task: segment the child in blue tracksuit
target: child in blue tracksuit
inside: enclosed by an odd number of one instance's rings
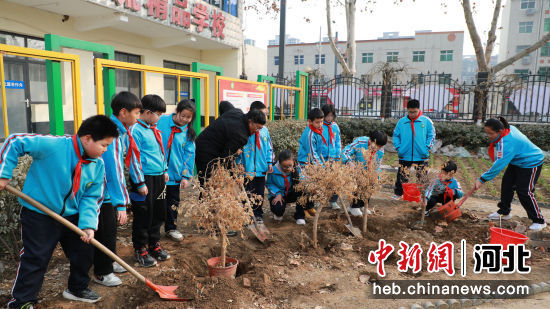
[[[165,115],[161,117],[157,124],[158,129],[162,131],[162,139],[165,152],[165,159],[167,163],[169,179],[166,186],[166,210],[167,214],[165,224],[165,231],[166,235],[177,241],[181,240],[183,236],[177,229],[176,223],[178,211],[177,211],[180,201],[180,188],[183,189],[187,187],[189,178],[193,177],[195,157],[195,141],[196,134],[192,125],[195,118],[195,104],[190,100],[185,99],[179,102],[176,108],[176,112],[170,115]]]
[[[132,211],[134,216],[132,224],[132,239],[135,252],[134,257],[142,267],[149,267],[156,265],[156,260],[163,261],[169,259],[170,255],[160,246],[160,229],[166,218],[165,189],[168,178],[166,161],[164,156],[165,152],[160,131],[156,126],[159,119],[166,110],[165,101],[157,95],[146,95],[141,100],[143,107],[140,118],[132,128],[131,133],[139,149],[141,168],[130,168],[131,186],[130,196],[132,204]]]
[[[322,144],[323,146],[322,154],[325,161],[332,160],[341,160],[341,141],[340,130],[338,126],[334,120],[336,117],[336,113],[335,108],[333,104],[326,104],[322,106],[322,110],[324,115],[323,128],[323,136],[327,142],[327,144]],[[337,205],[338,195],[333,195],[329,201],[331,205],[332,209],[337,209],[341,208]]]
[[[521,132],[515,127],[509,125],[505,118],[499,116],[499,119],[490,119],[486,121],[484,129],[486,134],[491,142],[489,149],[489,155],[494,162],[491,168],[475,181],[475,189],[479,189],[484,183],[493,179],[506,167],[506,170],[502,178],[501,199],[498,204],[499,210],[489,215],[489,219],[498,220],[501,218],[506,220],[511,218],[511,204],[515,190],[522,205],[533,223],[529,228],[533,231],[541,230],[546,227],[546,223],[536,199],[535,194],[535,186],[540,175],[544,159],[544,155],[541,149],[535,145]]]
[[[441,169],[439,176],[426,190],[425,195],[427,202],[425,213],[427,217],[431,209],[438,203],[444,204],[450,201],[453,201],[462,197],[463,196],[463,192],[459,182],[454,177],[457,170],[457,165],[452,161],[447,161]]]
[[[126,187],[126,182],[124,172],[124,164],[128,163],[127,167],[138,162],[130,162],[132,155],[132,151],[138,151],[134,141],[128,134],[128,130],[138,119],[142,105],[138,97],[130,92],[124,91],[116,95],[111,102],[113,114],[110,118],[117,125],[119,136],[108,147],[106,152],[101,156],[104,162],[106,181],[105,186],[104,199],[98,221],[98,228],[95,234],[95,238],[109,249],[116,253],[117,220],[119,224],[125,224],[127,219],[126,206],[130,204],[130,199]],[[113,260],[99,249],[94,248],[94,281],[105,286],[117,286],[123,282],[113,272],[125,272],[125,269],[117,264],[113,264]],[[124,153],[124,149],[128,149],[126,157]],[[130,147],[130,140],[134,143]]]
[[[393,143],[398,153],[400,167],[397,174],[394,190],[394,199],[400,199],[403,194],[402,183],[406,183],[408,180],[405,169],[414,165],[418,166],[417,172],[421,175],[423,172],[429,158],[429,153],[434,143],[436,135],[435,129],[431,119],[423,115],[420,109],[420,104],[418,100],[412,99],[407,102],[407,115],[399,120],[394,130],[393,137]]]
[[[63,293],[64,298],[93,303],[102,298],[88,287],[90,278],[88,273],[92,264],[93,253],[92,246],[88,244],[93,237],[98,224],[98,215],[103,198],[105,170],[103,161],[100,157],[118,134],[116,126],[108,117],[98,115],[86,119],[81,125],[76,135],[70,136],[46,136],[35,134],[12,134],[5,141],[0,151],[0,191],[5,188],[20,157],[26,154],[33,158],[33,162],[28,171],[23,192],[82,229],[88,236],[80,236],[22,199],[18,199],[22,206],[20,216],[23,247],[20,252],[20,262],[12,293],[12,298],[8,304],[9,308],[29,308],[36,303],[51,256],[59,242],[70,263],[70,271],[67,288]]]
[[[364,136],[358,137],[353,140],[353,142],[345,147],[342,154],[342,159],[343,163],[357,162],[362,165],[367,169],[373,159],[375,160],[374,167],[375,165],[380,172],[380,167],[384,154],[383,148],[387,141],[387,136],[385,132],[381,131],[375,131],[370,134],[370,137]],[[351,215],[356,216],[363,216],[364,206],[365,204],[363,200],[355,200],[348,209]],[[369,147],[373,147],[377,150],[375,154],[377,157],[365,159],[363,154],[363,150],[367,150]]]
[[[266,175],[273,172],[273,164],[274,159],[273,148],[268,128],[264,126],[262,129],[249,136],[247,144],[243,147],[242,152],[236,159],[236,164],[243,164],[248,178],[245,185],[245,190],[250,194],[255,194],[260,196],[260,200],[254,200],[253,207],[254,215],[258,223],[263,223],[263,212],[262,207],[264,199],[266,180]],[[254,101],[250,106],[250,110],[260,110],[267,116],[267,108],[261,101]]]
[[[299,167],[295,167],[295,161],[294,156],[290,150],[283,150],[278,157],[278,161],[275,165],[272,173],[268,174],[266,184],[268,191],[268,197],[271,210],[274,215],[274,220],[278,221],[282,221],[285,210],[288,203],[296,203],[301,194],[294,189],[299,180]],[[305,216],[304,207],[297,202],[294,217],[297,224],[301,225],[305,224]],[[312,208],[313,206],[311,202],[308,202],[305,208]]]
[[[299,140],[299,149],[297,158],[298,164],[302,166],[307,163],[323,164],[324,160],[323,153],[323,147],[327,147],[328,143],[323,134],[323,126],[324,114],[319,108],[315,108],[308,112],[308,127],[306,127]]]

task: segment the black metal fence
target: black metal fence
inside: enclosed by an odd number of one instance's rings
[[[463,83],[453,80],[449,74],[440,73],[417,74],[412,79],[406,82],[393,81],[379,82],[369,82],[362,79],[351,77],[338,77],[323,83],[310,83],[308,96],[309,108],[319,107],[327,103],[335,105],[338,115],[342,117],[395,118],[403,117],[406,113],[406,104],[409,99],[419,99],[424,114],[435,120],[472,121],[477,118],[479,108],[483,119],[499,116],[503,116],[512,122],[550,123],[550,75],[531,75],[507,76],[489,83],[471,84]],[[479,97],[485,96],[484,104],[476,106]]]

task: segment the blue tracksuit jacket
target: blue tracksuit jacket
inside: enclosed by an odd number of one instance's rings
[[[144,175],[157,176],[162,175],[167,171],[167,167],[161,147],[161,144],[158,143],[151,126],[147,124],[140,119],[131,129],[131,133],[140,151],[140,164],[143,169],[130,169],[130,175],[132,182],[140,185],[137,187],[142,187],[144,183]]]
[[[243,148],[243,153],[236,158],[236,163],[243,164],[247,175],[255,177],[262,177],[266,175],[268,168],[274,164],[274,154],[268,127],[263,127],[260,131],[260,144],[261,150],[258,149],[256,142],[256,135],[254,134],[249,137],[247,143]]]
[[[286,174],[280,168],[278,164],[276,164],[273,169],[273,173],[268,174],[266,182],[266,186],[268,190],[268,198],[270,199],[275,197],[280,194],[284,197],[287,195],[292,188],[293,183],[292,182],[292,178],[290,173]],[[285,176],[288,182],[288,189],[285,188]]]
[[[318,164],[323,164],[322,154],[323,146],[326,146],[321,135],[314,132],[307,126],[301,136],[299,142],[299,149],[298,153],[297,158],[299,164],[305,164],[306,162],[310,162]]]
[[[162,131],[162,139],[165,152],[165,160],[167,161],[169,180],[166,185],[178,185],[182,179],[189,179],[193,176],[195,157],[195,142],[187,139],[187,131],[188,125],[178,126],[174,123],[173,118],[174,114],[169,115],[162,115],[156,126]],[[172,127],[178,127],[183,131],[174,134],[171,149],[167,148],[172,129]]]
[[[426,190],[425,193],[426,199],[428,199],[434,194],[441,194],[445,192],[446,186],[438,177]],[[453,177],[447,185],[453,192],[453,196],[457,199],[461,198],[464,195],[461,187],[459,182]]]
[[[394,130],[393,137],[393,142],[398,154],[400,160],[409,161],[424,161],[429,159],[429,153],[434,143],[436,136],[435,128],[431,119],[425,116],[421,115],[414,123],[415,132],[413,140],[413,133],[411,125],[411,120],[407,115],[399,120]]]
[[[368,163],[363,156],[362,149],[368,149],[370,142],[370,138],[366,136],[362,136],[354,139],[353,142],[345,147],[342,153],[342,160],[345,164],[351,161],[358,162],[365,164]],[[384,151],[382,147],[381,149],[376,152],[376,160],[378,168],[380,171],[380,166],[384,155]]]
[[[541,149],[535,145],[520,131],[514,126],[510,126],[510,133],[502,138],[495,146],[494,152],[495,156],[495,161],[490,169],[482,175],[479,179],[482,183],[492,180],[509,164],[522,168],[532,168],[541,165],[544,160],[544,155]]]
[[[104,161],[100,158],[94,159],[86,159],[93,162],[86,164],[82,164],[80,187],[74,198],[72,196],[73,173],[79,160],[75,152],[71,136],[46,136],[35,134],[12,134],[6,140],[0,152],[0,178],[11,178],[13,170],[17,165],[19,157],[27,154],[33,158],[33,162],[29,169],[23,189],[23,192],[60,215],[65,216],[79,215],[78,227],[82,229],[97,229],[100,207],[103,202],[103,195],[105,175]],[[24,200],[18,199],[22,206],[39,213],[43,213]],[[81,154],[85,154],[79,138],[78,143]]]
[[[340,130],[338,125],[334,121],[330,123],[323,121],[323,135],[328,144],[326,145],[322,142],[322,154],[325,161],[332,160],[341,160],[341,147],[342,149],[341,141]],[[330,141],[329,126],[331,127],[334,135],[334,140]]]
[[[112,142],[108,147],[106,152],[102,156],[103,162],[104,160],[106,182],[104,196],[105,194],[104,203],[110,203],[118,209],[125,210],[126,206],[130,203],[129,195],[127,189],[124,171],[124,157],[125,149],[128,149],[128,142],[127,131],[125,127],[122,123],[116,116],[112,115],[110,118],[117,126],[119,133],[119,137]],[[130,164],[138,164],[135,161]]]

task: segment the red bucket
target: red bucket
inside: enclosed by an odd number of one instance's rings
[[[507,249],[508,244],[525,244],[529,238],[522,234],[506,229],[494,227],[490,228],[491,235],[490,240],[490,244],[503,244],[503,249]],[[502,259],[503,264],[507,264],[507,257]]]
[[[403,200],[413,202],[421,202],[421,193],[419,190],[419,184],[413,183],[404,183],[402,184],[403,190]]]

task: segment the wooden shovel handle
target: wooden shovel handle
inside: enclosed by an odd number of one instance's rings
[[[461,200],[457,205],[457,208],[460,208],[463,204],[475,191],[475,187],[473,187]]]
[[[62,224],[76,233],[81,236],[87,236],[87,234],[75,225],[69,221],[24,193],[9,185],[6,185],[6,190],[24,200]],[[93,237],[90,242],[90,243],[111,258],[117,262],[139,280],[146,284],[146,278],[126,263],[119,257],[106,247],[95,239]]]

